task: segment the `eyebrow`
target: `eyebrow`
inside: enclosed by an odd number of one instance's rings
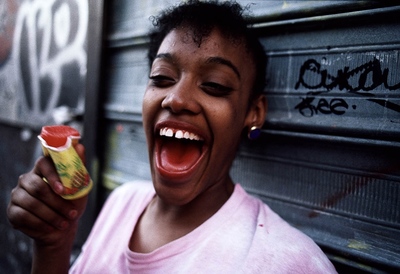
[[[230,61],[224,58],[220,57],[211,57],[206,60],[206,63],[213,64],[219,64],[227,66],[232,69],[239,79],[241,78],[238,68]],[[155,59],[166,59],[174,61],[173,60],[173,55],[169,53],[161,53],[156,55]]]
[[[206,63],[210,63],[221,64],[227,66],[233,70],[240,80],[241,77],[238,68],[230,61],[221,57],[211,57],[207,59]]]
[[[154,59],[160,59],[158,58],[163,59],[173,59],[172,55],[169,53],[159,53],[161,54],[157,54]]]

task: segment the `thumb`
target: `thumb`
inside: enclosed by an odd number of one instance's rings
[[[81,159],[84,164],[85,164],[85,148],[82,144],[78,143],[78,144],[74,146],[75,149],[78,155]]]

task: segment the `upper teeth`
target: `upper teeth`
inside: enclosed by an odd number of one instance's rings
[[[173,137],[174,137],[178,139],[185,139],[194,140],[198,141],[201,140],[200,136],[196,135],[196,134],[181,130],[176,130],[169,128],[164,128],[160,129],[160,136]]]

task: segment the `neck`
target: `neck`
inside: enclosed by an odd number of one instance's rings
[[[148,253],[166,244],[184,236],[198,227],[218,211],[229,198],[233,192],[234,186],[230,178],[223,184],[215,184],[204,191],[194,199],[188,203],[181,205],[171,205],[158,196],[154,197],[139,219],[134,230],[129,246],[131,250],[142,253]]]
[[[228,178],[227,183],[221,184],[216,184],[203,191],[203,192],[190,202],[182,205],[175,205],[167,203],[157,195],[149,206],[162,218],[168,220],[168,223],[175,223],[177,224],[182,223],[186,225],[189,224],[195,228],[205,221],[217,212],[229,198],[233,192],[234,188],[234,184],[230,178]]]

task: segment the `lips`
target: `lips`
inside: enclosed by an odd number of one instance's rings
[[[158,132],[158,136],[156,138],[156,161],[159,173],[166,179],[175,180],[177,181],[182,180],[189,179],[195,171],[197,166],[203,157],[205,150],[205,143],[203,138],[199,135],[189,130],[179,129],[171,127],[161,127]]]

